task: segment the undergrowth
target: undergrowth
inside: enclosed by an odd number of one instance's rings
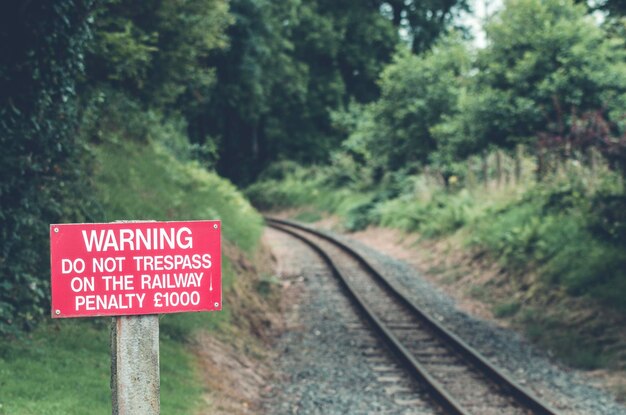
[[[376,185],[359,184],[357,178],[343,180],[341,185],[336,184],[337,173],[331,168],[305,168],[289,164],[289,169],[274,168],[274,175],[251,186],[246,192],[254,204],[263,209],[277,209],[299,207],[337,214],[342,220],[343,229],[350,231],[359,230],[371,225],[383,226],[419,233],[422,238],[444,237],[462,230],[468,246],[490,256],[513,275],[538,270],[546,287],[564,288],[570,296],[588,296],[603,305],[626,313],[626,221],[626,198],[617,174],[607,171],[593,174],[583,166],[573,165],[570,171],[549,176],[543,181],[524,180],[516,185],[495,186],[492,182],[488,188],[477,185],[469,189],[451,186],[445,187],[422,175],[387,175]]]

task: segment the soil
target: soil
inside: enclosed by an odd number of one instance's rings
[[[226,244],[222,254],[229,258],[238,280],[232,289],[223,295],[228,299],[233,322],[227,329],[217,332],[200,331],[196,333],[191,346],[198,363],[198,371],[202,379],[205,392],[203,396],[204,403],[195,414],[238,415],[259,414],[262,394],[272,375],[272,368],[268,365],[274,355],[270,344],[275,334],[282,331],[285,326],[277,303],[281,296],[279,287],[272,283],[269,276],[273,275],[274,263],[270,250],[263,245],[251,263],[243,253],[233,246]]]

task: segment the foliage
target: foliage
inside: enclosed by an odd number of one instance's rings
[[[474,134],[473,140],[509,148],[520,142],[534,143],[539,132],[561,132],[569,126],[572,116],[591,110],[604,110],[615,120],[625,111],[624,94],[626,90],[623,74],[626,69],[626,58],[623,40],[608,37],[587,15],[584,7],[575,5],[570,1],[509,0],[502,11],[485,27],[490,44],[478,56],[478,69],[473,99],[468,99],[460,111],[469,110],[475,115],[467,118],[466,124],[477,123],[478,127],[467,126],[464,130]]]
[[[343,228],[349,231],[359,230],[371,225],[380,225],[417,233],[424,238],[444,237],[459,232],[472,248],[495,259],[513,275],[534,271],[539,273],[547,287],[563,288],[571,296],[587,295],[612,308],[623,311],[623,297],[626,293],[625,279],[626,257],[623,252],[626,230],[624,223],[624,198],[618,174],[609,170],[593,171],[580,164],[571,164],[567,174],[554,175],[540,183],[524,182],[516,186],[497,189],[465,189],[446,186],[425,175],[386,174],[378,186],[371,186],[366,193],[353,183],[347,184],[327,179],[334,176],[333,167],[303,168],[289,163],[289,169],[269,179],[255,183],[245,191],[254,204],[264,209],[299,207],[337,214],[342,220]],[[504,314],[516,312],[515,306],[502,306],[498,313]]]
[[[467,11],[469,6],[467,1],[461,1],[455,2],[438,0],[427,2],[422,2],[414,0],[386,0],[377,2],[378,7],[382,9],[384,13],[388,13],[395,26],[402,29],[408,36],[408,40],[414,53],[422,52],[428,49],[435,41],[443,28],[448,27],[454,24],[453,19],[458,17],[461,11]]]
[[[487,212],[477,212],[476,201],[466,190],[456,194],[449,195],[444,193],[436,194],[428,201],[411,198],[394,199],[380,206],[381,225],[395,227],[399,226],[408,231],[417,231],[425,237],[435,237],[451,233],[473,222],[477,216],[487,214]]]
[[[258,173],[262,159],[271,155],[266,147],[268,131],[283,134],[288,132],[282,128],[280,118],[267,119],[270,113],[275,117],[284,116],[279,112],[282,107],[288,108],[303,104],[306,87],[306,67],[293,59],[294,46],[290,35],[298,20],[295,10],[297,4],[294,0],[278,3],[265,0],[236,0],[231,3],[231,12],[235,20],[227,32],[231,46],[226,50],[212,54],[209,62],[216,67],[217,82],[206,105],[191,120],[191,131],[194,142],[202,143],[212,136],[220,139],[220,160],[218,170],[236,182],[246,180]],[[272,110],[273,105],[279,106]]]
[[[458,162],[472,155],[484,153],[496,148],[512,151],[520,143],[533,150],[555,149],[566,156],[574,152],[585,153],[589,147],[596,147],[619,168],[625,171],[626,149],[623,115],[626,111],[626,54],[623,28],[617,23],[601,27],[588,15],[585,7],[570,0],[509,0],[486,26],[488,45],[474,54],[458,34],[452,33],[435,43],[431,51],[415,56],[402,48],[381,74],[379,82],[381,93],[378,100],[364,105],[352,102],[346,109],[333,114],[334,126],[348,137],[340,150],[358,163],[368,166],[371,180],[379,181],[387,170],[417,172],[427,166],[440,172],[445,179],[463,172]]]
[[[88,14],[94,2],[90,0],[63,0],[53,1],[38,0],[26,2],[4,2],[0,8],[0,42],[3,52],[0,58],[0,206],[0,334],[13,333],[31,326],[48,311],[49,299],[48,224],[85,219],[88,211],[94,212],[90,204],[88,156],[82,143],[77,137],[76,79],[83,72],[83,55],[90,38]]]
[[[469,69],[470,59],[469,53],[456,34],[452,34],[436,44],[433,50],[420,56],[416,56],[403,49],[398,50],[393,62],[382,72],[379,83],[381,90],[380,99],[360,110],[352,108],[351,112],[335,114],[335,121],[350,130],[350,135],[344,145],[358,160],[383,170],[395,171],[407,167],[423,166],[438,148],[438,144],[432,132],[434,127],[440,123],[447,114],[454,113],[464,79]],[[361,119],[351,121],[355,116]]]
[[[310,203],[316,203],[323,192],[324,197],[332,192],[320,186],[320,178],[313,169],[306,169],[292,163],[279,163],[269,167],[261,176],[267,179],[254,183],[245,190],[245,194],[256,208],[262,210],[281,209],[299,206],[304,206]]]
[[[278,163],[269,166],[261,175],[265,179],[258,181],[246,188],[245,193],[255,207],[261,210],[277,210],[295,207],[306,207],[306,217],[320,216],[323,212],[337,213],[343,216],[356,215],[368,212],[359,206],[370,205],[374,196],[372,192],[354,191],[347,188],[337,187],[333,185],[335,173],[326,169],[311,167],[304,167],[291,163]],[[351,224],[346,221],[345,225],[350,228]]]
[[[286,158],[309,164],[325,162],[344,136],[333,128],[331,113],[346,106],[351,102],[366,103],[378,98],[379,90],[376,80],[401,40],[398,29],[402,28],[414,41],[415,50],[426,50],[449,24],[457,6],[464,7],[465,1],[403,2],[355,2],[320,0],[302,2],[294,0],[278,3],[265,0],[234,0],[230,6],[236,22],[229,30],[230,48],[222,53],[215,53],[211,62],[217,66],[217,82],[211,102],[192,124],[194,141],[203,142],[209,137],[219,137],[221,145],[218,171],[238,183],[247,184],[272,162]],[[196,124],[206,123],[208,118],[213,122],[201,129]]]
[[[609,200],[622,200],[621,196],[615,194],[615,185],[611,183],[614,178],[594,188],[585,187],[580,181],[572,180],[540,184],[525,193],[520,201],[507,205],[487,220],[478,221],[472,228],[472,244],[487,250],[508,267],[522,271],[538,268],[548,282],[564,287],[573,295],[588,294],[615,308],[623,310],[623,298],[626,288],[623,283],[626,260],[620,241],[624,236],[619,219],[613,221],[609,218],[619,218],[622,212],[620,203],[605,204],[603,210],[596,210],[597,206]]]
[[[231,23],[226,0],[195,0],[182,2],[174,0],[160,1],[155,0],[136,2],[125,0],[105,0],[94,13],[94,41],[87,58],[89,83],[106,83],[132,94],[151,106],[160,108],[169,107],[183,108],[187,111],[193,111],[199,102],[206,101],[214,76],[212,69],[203,63],[212,50],[225,47],[228,41],[224,34],[225,28]]]
[[[571,366],[590,370],[607,367],[616,356],[614,351],[597,341],[596,336],[572,330],[571,322],[562,318],[563,311],[558,309],[551,314],[544,309],[532,308],[523,312],[520,318],[526,327],[528,336],[531,340],[541,343],[546,349],[550,350],[561,359]]]

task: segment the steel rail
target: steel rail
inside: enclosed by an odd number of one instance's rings
[[[417,378],[421,379],[431,395],[440,405],[446,409],[448,413],[456,415],[472,415],[466,411],[462,407],[443,387],[440,383],[433,378],[428,372],[401,343],[397,338],[374,313],[354,287],[344,277],[338,267],[329,255],[320,247],[305,237],[281,225],[275,224],[269,224],[269,226],[288,234],[300,240],[309,246],[322,257],[340,283],[346,290],[351,299],[357,306],[376,331],[395,354]]]
[[[466,359],[472,363],[500,387],[506,390],[520,403],[538,415],[558,415],[557,411],[536,397],[529,391],[492,364],[476,350],[432,318],[403,293],[403,291],[392,282],[386,279],[381,272],[360,254],[344,243],[324,233],[295,222],[268,217],[264,217],[268,225],[290,234],[306,243],[322,256],[357,303],[376,328],[383,336],[394,352],[398,354],[404,362],[408,363],[412,371],[430,385],[429,389],[436,399],[450,411],[456,414],[468,414],[458,402],[447,393],[441,384],[432,378],[425,369],[384,325],[378,318],[370,314],[370,310],[362,299],[343,277],[331,258],[319,247],[313,242],[297,233],[291,231],[284,227],[292,227],[314,235],[335,244],[354,258],[380,283],[394,296],[414,313],[434,332]]]

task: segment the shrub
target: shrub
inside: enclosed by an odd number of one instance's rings
[[[76,79],[83,71],[83,55],[90,35],[88,17],[93,0],[36,0],[28,2],[4,2],[0,8],[0,42],[3,46],[0,62],[0,175],[0,334],[16,333],[25,328],[29,328],[48,311],[49,295],[48,224],[57,222],[84,219],[90,209],[89,170],[84,145],[76,135],[77,121]]]

